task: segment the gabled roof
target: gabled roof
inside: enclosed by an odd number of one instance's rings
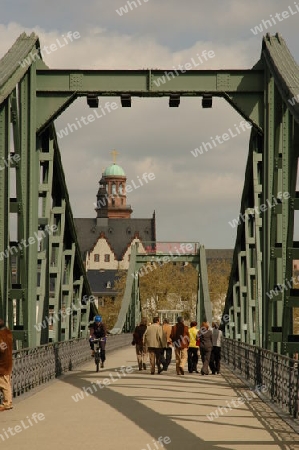
[[[97,226],[97,222],[96,218],[92,219],[88,218],[80,218],[74,219],[78,238],[82,254],[84,254],[92,249],[99,238],[100,234],[104,233],[106,239],[114,253],[119,261],[123,259],[124,254],[134,238],[137,234],[141,241],[155,241],[155,217],[149,219],[127,218],[129,219],[107,219],[108,226]]]

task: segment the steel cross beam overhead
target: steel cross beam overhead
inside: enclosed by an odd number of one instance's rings
[[[160,97],[178,94],[182,96],[197,97],[207,94],[226,98],[240,113],[244,117],[259,129],[262,129],[264,80],[262,69],[221,71],[213,70],[191,70],[173,78],[169,75],[172,71],[152,70],[43,70],[37,68],[36,75],[36,88],[38,115],[37,131],[43,129],[49,122],[53,120],[78,97],[90,94],[97,96],[119,96],[127,94],[140,97]]]
[[[292,279],[292,261],[299,258],[299,242],[294,242],[294,217],[299,208],[299,193],[296,189],[299,145],[299,72],[298,67],[281,36],[264,36],[261,56],[251,70],[189,70],[174,77],[169,70],[50,70],[42,60],[31,56],[41,53],[38,36],[22,34],[0,62],[0,157],[6,164],[0,179],[0,312],[9,322],[19,340],[31,346],[47,340],[47,333],[34,331],[34,324],[48,315],[50,306],[55,309],[71,308],[72,300],[90,292],[76,237],[53,121],[79,96],[86,96],[90,105],[97,105],[100,96],[120,96],[123,106],[131,106],[131,97],[169,97],[169,106],[179,106],[180,96],[202,97],[202,107],[212,107],[212,96],[223,96],[252,126],[232,270],[224,313],[230,319],[226,327],[227,336],[256,345],[286,353],[299,352],[299,340],[293,329],[293,312],[299,301]],[[87,308],[77,318],[75,313],[71,314],[72,319],[56,327],[55,338],[67,338],[76,333],[86,331]],[[14,178],[16,194],[11,193],[10,184]],[[15,231],[11,225],[11,217],[16,217]],[[126,299],[127,312],[131,303]]]

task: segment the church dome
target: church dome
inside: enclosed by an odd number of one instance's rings
[[[114,163],[112,164],[106,168],[103,174],[103,176],[125,176],[125,173],[121,166],[118,165]]]

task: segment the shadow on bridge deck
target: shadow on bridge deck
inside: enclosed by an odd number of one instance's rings
[[[105,367],[99,373],[95,373],[93,360],[72,373],[52,382],[35,392],[21,397],[15,400],[13,410],[1,413],[0,443],[4,443],[6,450],[19,448],[25,450],[41,448],[45,450],[67,448],[74,450],[95,446],[107,450],[154,450],[162,448],[157,438],[164,438],[164,448],[175,450],[193,450],[198,448],[202,450],[231,449],[239,450],[252,449],[274,450],[279,449],[299,450],[299,435],[227,369],[223,366],[222,375],[203,377],[195,373],[177,377],[173,362],[168,370],[160,375],[151,376],[148,370],[139,372],[136,367],[135,350],[132,346],[108,353]],[[244,404],[237,404],[238,396],[246,400]],[[212,413],[218,411],[219,417],[207,417]],[[121,366],[126,367],[124,374],[120,370]],[[129,374],[131,366],[135,369]]]

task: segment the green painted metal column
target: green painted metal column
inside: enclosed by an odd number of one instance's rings
[[[8,162],[9,150],[9,138],[10,110],[9,99],[8,99],[0,105],[0,159],[1,163],[0,186],[0,209],[2,217],[0,221],[0,252],[5,252],[9,247],[9,193],[10,179],[9,175],[10,169],[9,170],[10,163]],[[10,260],[5,255],[1,253],[0,260],[0,313],[2,318],[7,321],[8,319],[8,300],[9,272]]]

